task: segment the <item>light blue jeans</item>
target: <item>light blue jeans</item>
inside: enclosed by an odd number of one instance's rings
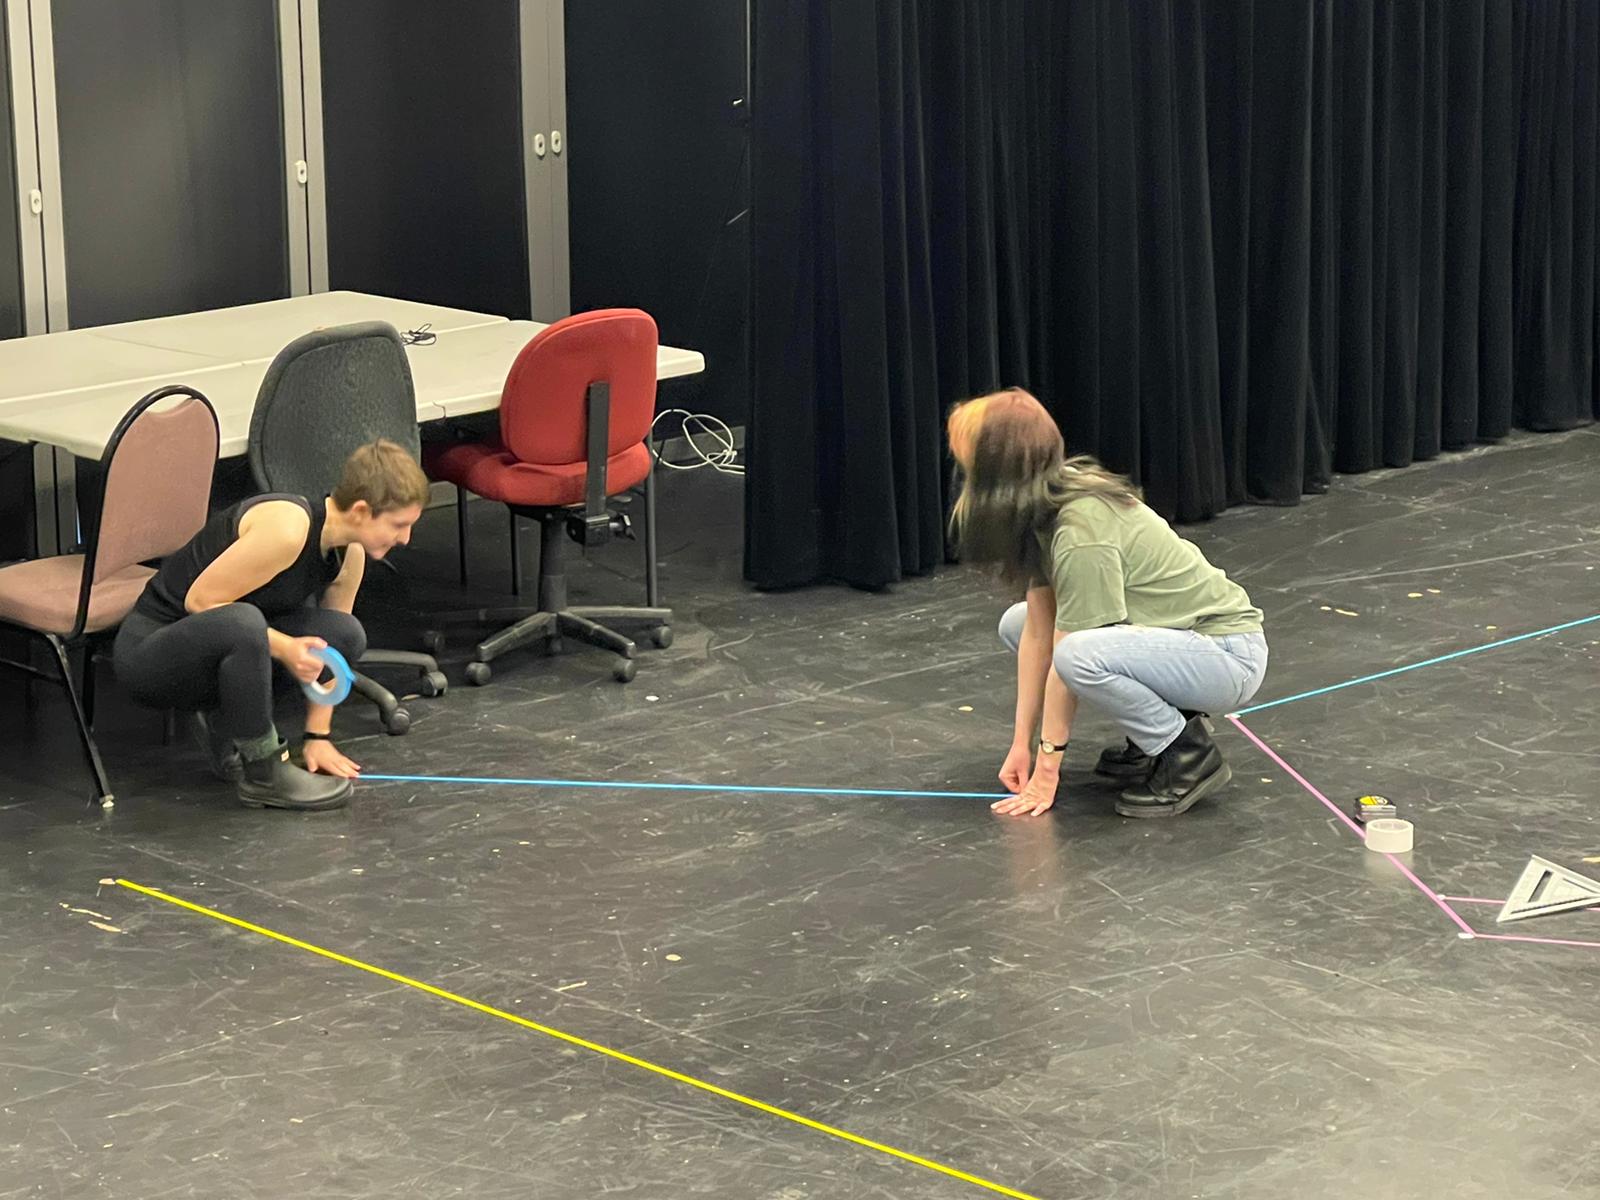
[[[1220,716],[1236,711],[1254,697],[1266,673],[1269,647],[1261,632],[1211,636],[1189,631],[1129,625],[1118,625],[1068,634],[1056,645],[1053,667],[1070,690],[1108,715],[1140,749],[1151,755],[1159,754],[1179,735],[1186,723],[1180,709]],[[1026,619],[1026,603],[1019,603],[1009,608],[1000,621],[1000,638],[1014,654],[1019,647]]]

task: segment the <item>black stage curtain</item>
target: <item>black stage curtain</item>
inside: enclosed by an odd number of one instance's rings
[[[1523,429],[1567,429],[1600,415],[1596,216],[1600,2],[1581,0],[756,0],[754,9],[753,390],[748,446],[746,576],[761,587],[833,579],[875,588],[941,563],[949,476],[940,427],[951,402],[1004,384],[1030,387],[1051,407],[1072,446],[1134,475],[1163,515],[1191,522],[1241,502],[1292,504],[1339,473],[1402,465]]]

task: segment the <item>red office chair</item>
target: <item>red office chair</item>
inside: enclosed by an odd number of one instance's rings
[[[601,622],[642,624],[657,647],[670,646],[672,610],[658,607],[652,449],[649,444],[656,394],[657,326],[646,312],[621,309],[590,312],[564,319],[535,336],[519,354],[507,377],[500,409],[500,438],[491,442],[448,444],[428,451],[425,462],[431,476],[457,486],[462,580],[466,580],[466,492],[508,505],[512,515],[512,564],[514,585],[519,578],[515,532],[517,517],[535,518],[541,525],[538,609],[479,643],[467,671],[467,680],[480,686],[490,680],[489,663],[504,653],[538,641],[557,652],[565,635],[616,653],[613,676],[623,683],[635,677],[636,643]],[[569,608],[562,554],[564,533],[586,547],[631,534],[628,518],[609,511],[607,500],[641,487],[644,495],[647,607]]]

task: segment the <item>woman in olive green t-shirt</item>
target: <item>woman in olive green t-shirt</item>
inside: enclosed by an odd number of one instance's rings
[[[1232,775],[1210,735],[1206,714],[1232,712],[1257,694],[1269,658],[1261,615],[1246,593],[1142,502],[1133,486],[1088,457],[1067,458],[1059,430],[1043,406],[1026,391],[1011,389],[959,405],[948,421],[951,447],[964,476],[952,523],[965,560],[994,564],[1007,584],[1026,588],[1026,597],[1001,618],[1001,638],[1018,655],[1015,736],[999,778],[1014,795],[993,805],[1001,813],[1038,815],[1052,807],[1079,697],[1106,711],[1126,735],[1126,745],[1102,752],[1096,772],[1129,783],[1115,809],[1127,817],[1175,816],[1224,785]],[[1040,753],[1031,752],[1036,731]]]

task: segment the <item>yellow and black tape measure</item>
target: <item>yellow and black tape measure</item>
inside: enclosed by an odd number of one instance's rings
[[[1356,800],[1354,806],[1354,814],[1357,820],[1363,824],[1375,819],[1396,817],[1398,811],[1396,806],[1391,800],[1379,795],[1363,795]]]

